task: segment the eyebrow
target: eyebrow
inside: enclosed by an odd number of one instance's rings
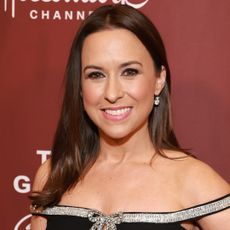
[[[137,64],[141,66],[143,66],[142,63],[141,63],[137,61],[130,61],[123,63],[118,67],[123,68],[132,64]],[[98,70],[103,70],[103,68],[95,65],[86,65],[88,66],[84,67],[83,72],[84,72],[88,69],[92,69],[90,68]]]

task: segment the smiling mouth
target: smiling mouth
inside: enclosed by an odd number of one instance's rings
[[[113,121],[121,121],[125,119],[130,115],[132,108],[133,107],[120,107],[118,108],[108,108],[102,109],[103,114],[106,119]]]
[[[110,115],[114,116],[118,116],[123,115],[130,111],[131,109],[131,107],[125,107],[127,108],[117,109],[105,109],[104,112]]]

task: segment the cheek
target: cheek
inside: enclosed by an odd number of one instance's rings
[[[149,80],[145,79],[147,80],[142,80],[135,83],[136,84],[129,85],[128,89],[129,93],[132,97],[138,101],[142,100],[146,102],[148,101],[152,101],[154,97],[154,84],[155,82],[151,80]]]
[[[98,104],[99,101],[101,97],[101,89],[100,89],[94,85],[85,83],[85,85],[83,82],[82,87],[82,92],[84,107],[86,107],[92,105]]]

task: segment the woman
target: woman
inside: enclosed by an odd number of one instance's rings
[[[191,229],[225,230],[230,229],[229,207],[230,203],[229,186],[222,178],[207,165],[194,158],[180,148],[177,142],[171,125],[169,91],[170,93],[170,72],[163,43],[158,32],[152,23],[140,12],[130,7],[118,5],[101,7],[88,17],[79,30],[73,42],[66,73],[66,88],[62,111],[53,146],[51,159],[41,166],[37,173],[31,197],[33,215],[31,225],[33,230],[40,229],[155,229],[173,230],[180,229]]]

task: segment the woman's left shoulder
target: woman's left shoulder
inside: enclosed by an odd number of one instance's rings
[[[182,163],[179,169],[182,178],[180,186],[181,186],[183,199],[186,203],[185,206],[192,206],[214,200],[224,196],[230,193],[230,187],[227,181],[226,181],[210,166],[206,163],[188,155],[181,163]]]
[[[200,218],[197,220],[199,225],[204,229],[215,230],[223,230],[230,229],[230,221],[229,217],[230,213],[229,204],[229,200],[227,197],[230,193],[230,187],[227,181],[226,181],[211,167],[207,164],[191,156],[187,156],[183,153],[177,152],[168,152],[167,156],[172,157],[174,156],[180,159],[176,160],[173,160],[173,162],[168,164],[172,165],[174,173],[174,178],[176,178],[177,189],[178,199],[181,205],[185,209],[200,206],[204,207],[200,210],[207,212],[206,213],[205,217]],[[205,206],[205,204],[209,204],[212,206]],[[222,206],[223,202],[225,204]]]

